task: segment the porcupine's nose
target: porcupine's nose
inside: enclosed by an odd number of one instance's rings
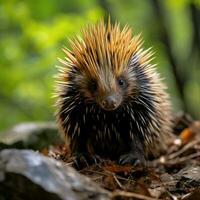
[[[112,95],[108,95],[110,96],[107,96],[103,99],[102,104],[103,108],[106,110],[113,110],[117,108],[118,106],[117,100],[116,96]]]

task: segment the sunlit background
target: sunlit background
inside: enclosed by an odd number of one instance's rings
[[[148,47],[152,46],[155,52],[156,59],[153,61],[158,64],[158,69],[168,86],[174,111],[187,111],[195,118],[200,118],[200,0],[176,0],[96,0],[28,0],[24,1],[16,0],[1,0],[0,3],[0,115],[0,131],[20,122],[31,121],[45,121],[54,120],[54,111],[52,95],[54,82],[53,76],[56,72],[55,66],[59,64],[56,58],[64,56],[60,48],[68,45],[67,39],[72,37],[76,34],[80,34],[81,27],[89,23],[94,23],[103,17],[107,18],[109,13],[113,21],[118,20],[122,25],[128,24],[132,27],[134,35],[141,32],[145,42],[143,46]]]

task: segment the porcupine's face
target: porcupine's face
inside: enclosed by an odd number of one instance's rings
[[[78,85],[81,94],[84,98],[86,103],[90,104],[94,103],[98,104],[101,108],[105,110],[110,111],[117,109],[120,105],[122,105],[124,101],[128,95],[128,91],[131,86],[130,86],[128,77],[128,73],[129,72],[125,71],[123,73],[118,76],[116,76],[112,69],[111,70],[108,65],[108,71],[107,69],[106,74],[103,70],[99,72],[98,73],[99,77],[93,77],[92,74],[89,75],[85,73],[81,73],[76,76],[76,85]]]

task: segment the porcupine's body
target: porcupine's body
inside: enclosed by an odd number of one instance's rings
[[[56,95],[58,96],[57,103],[57,111],[56,115],[58,124],[73,154],[78,157],[83,156],[92,156],[96,155],[112,159],[119,159],[120,163],[134,163],[137,161],[144,162],[145,153],[153,149],[153,153],[164,144],[163,137],[170,129],[170,120],[168,96],[165,91],[165,87],[161,81],[153,65],[150,64],[151,54],[150,50],[144,51],[141,47],[141,41],[139,36],[132,37],[131,31],[127,26],[122,30],[119,29],[119,25],[111,25],[109,21],[107,27],[102,21],[94,26],[88,26],[83,32],[83,39],[77,38],[71,42],[71,50],[64,49],[66,56],[65,60],[60,60],[63,65],[57,78],[57,84]]]

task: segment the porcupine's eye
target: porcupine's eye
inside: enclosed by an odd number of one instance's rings
[[[97,87],[97,82],[95,80],[91,80],[89,83],[89,88],[91,92],[92,92],[96,91]]]
[[[126,82],[124,78],[122,77],[121,76],[118,80],[118,82],[119,86],[123,88],[126,87]]]

